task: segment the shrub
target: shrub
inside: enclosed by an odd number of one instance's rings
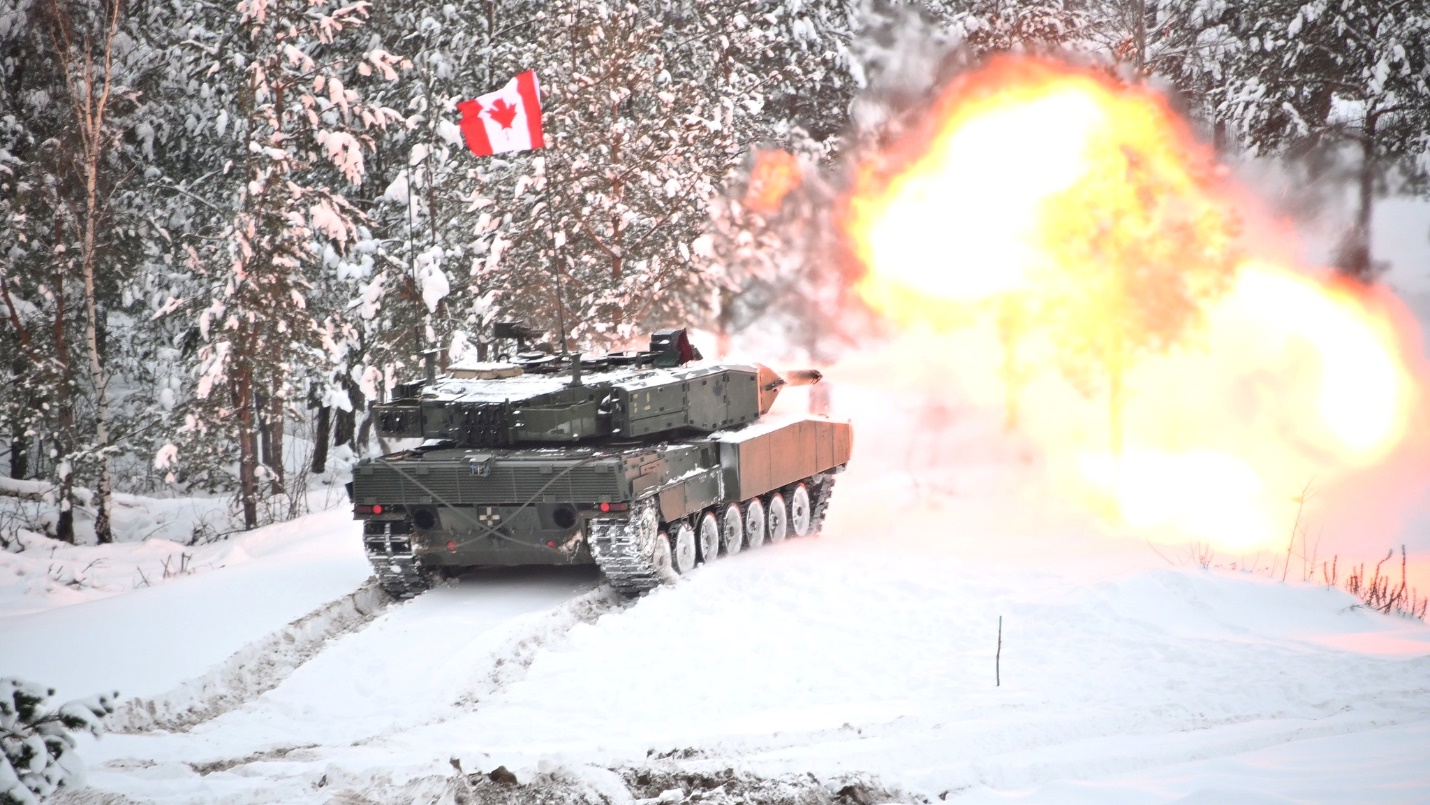
[[[75,732],[82,730],[98,736],[102,729],[104,717],[114,711],[113,703],[119,694],[102,695],[71,701],[52,709],[49,703],[55,693],[53,689],[15,678],[0,678],[0,805],[36,805],[53,794],[62,786],[82,784],[82,766],[75,752]]]

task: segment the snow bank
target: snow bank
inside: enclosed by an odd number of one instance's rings
[[[46,577],[44,568],[63,563],[80,568],[79,559],[65,559],[62,550],[49,557],[34,550],[19,554],[0,553],[0,576],[16,582],[0,588],[0,643],[4,673],[40,681],[59,690],[61,696],[78,696],[102,690],[119,690],[124,699],[153,697],[214,668],[239,649],[359,588],[371,572],[347,510],[319,514],[197,549],[160,541],[65,549],[108,568],[111,580],[76,590],[55,582],[37,589],[34,581]],[[188,552],[187,572],[164,580],[161,557],[177,570]],[[152,584],[135,586],[137,572],[147,572]]]

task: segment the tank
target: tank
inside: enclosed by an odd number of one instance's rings
[[[365,548],[381,586],[395,597],[409,598],[425,591],[436,578],[471,568],[495,566],[596,564],[617,591],[637,595],[729,554],[820,532],[836,475],[845,468],[853,445],[851,425],[817,416],[768,416],[781,387],[819,382],[818,371],[802,370],[783,377],[763,365],[703,362],[682,328],[653,333],[649,349],[591,356],[554,354],[526,348],[535,333],[510,323],[497,325],[494,335],[513,345],[499,360],[454,364],[439,374],[429,353],[425,380],[399,385],[391,401],[372,406],[379,435],[421,445],[358,463],[350,489]]]

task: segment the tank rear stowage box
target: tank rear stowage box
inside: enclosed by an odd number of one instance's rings
[[[422,438],[422,446],[363,461],[355,468],[351,490],[367,553],[382,587],[399,598],[425,591],[434,575],[480,566],[596,563],[617,590],[633,595],[673,579],[716,557],[820,531],[836,473],[844,470],[853,444],[850,424],[817,417],[779,418],[766,416],[785,379],[762,365],[690,363],[697,357],[682,329],[653,334],[650,350],[589,357],[520,351],[500,362],[455,364],[439,377],[430,360],[426,381],[400,385],[395,400],[373,406],[378,433],[385,438]],[[496,335],[524,339],[534,334],[514,325],[499,325]],[[819,382],[818,371],[792,373],[794,383]]]

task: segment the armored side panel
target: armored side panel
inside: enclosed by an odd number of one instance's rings
[[[717,447],[709,443],[674,444],[661,451],[659,464],[645,470],[645,477],[653,481],[648,488],[657,490],[657,500],[662,520],[673,521],[697,512],[720,501],[724,490]]]
[[[752,368],[721,368],[712,370],[696,370],[678,375],[655,373],[616,384],[614,390],[615,410],[620,413],[614,424],[614,433],[631,438],[640,438],[686,428],[709,432],[748,424],[759,416],[759,394],[756,386],[757,372]]]
[[[852,427],[848,423],[817,419],[804,419],[783,424],[759,425],[719,437],[724,480],[736,499],[749,499],[785,485],[847,464],[852,450]]]

